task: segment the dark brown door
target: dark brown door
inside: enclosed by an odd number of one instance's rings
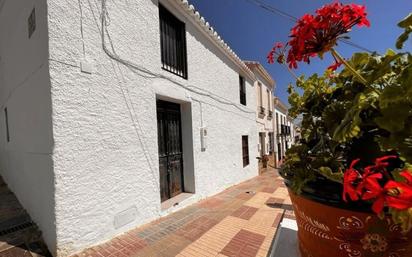
[[[260,132],[259,135],[260,147],[261,145],[260,152],[260,157],[263,157],[265,154],[266,153],[265,148],[265,133]]]
[[[173,103],[160,100],[157,100],[158,141],[159,157],[160,183],[161,202],[176,196],[184,191],[183,170],[183,161],[181,133],[181,120],[180,105]]]

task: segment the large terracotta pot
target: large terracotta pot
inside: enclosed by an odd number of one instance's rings
[[[387,217],[382,220],[372,213],[354,211],[331,206],[311,200],[302,196],[298,196],[289,190],[298,226],[298,232],[299,246],[302,257],[412,257],[412,232],[405,234],[402,233],[399,225],[394,224],[391,218]]]

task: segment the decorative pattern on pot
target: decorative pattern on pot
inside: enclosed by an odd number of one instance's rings
[[[364,227],[364,225],[362,221],[358,218],[354,216],[350,216],[352,217],[340,217],[339,220],[339,224],[338,228],[341,229],[347,230],[354,229],[363,229]]]
[[[300,220],[299,218],[298,226],[302,228],[308,232],[313,234],[314,235],[324,239],[332,240],[333,238],[332,236],[328,234],[330,231],[329,227],[316,220],[315,220],[308,216],[302,211],[299,211],[298,207],[296,205],[296,212],[298,216],[299,214]]]
[[[365,250],[369,250],[372,252],[384,252],[387,250],[388,244],[386,238],[380,235],[375,233],[376,234],[366,234],[365,237],[360,240],[362,244],[362,248]]]
[[[348,243],[342,243],[339,245],[339,249],[342,250],[346,251],[346,253],[347,253],[349,257],[360,257],[362,256],[360,251],[352,249],[350,244]]]
[[[392,219],[389,217],[382,219],[369,213],[355,211],[333,207],[310,200],[304,197],[295,195],[290,191],[289,193],[291,198],[296,216],[298,227],[299,249],[300,247],[302,257],[411,257],[412,249],[412,242],[407,239],[412,238],[412,232],[403,234],[399,225],[393,223]]]

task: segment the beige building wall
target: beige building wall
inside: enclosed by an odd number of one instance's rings
[[[256,120],[258,132],[258,139],[257,152],[258,156],[262,157],[265,155],[273,155],[275,146],[274,124],[273,119],[274,111],[273,94],[275,87],[275,82],[273,79],[261,64],[257,62],[245,61],[246,65],[253,71],[256,77],[256,80],[254,84],[255,89],[256,101]]]

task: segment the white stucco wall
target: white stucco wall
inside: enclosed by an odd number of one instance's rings
[[[216,193],[231,185],[257,175],[257,164],[254,148],[257,144],[257,132],[255,115],[256,101],[252,80],[247,81],[247,108],[239,105],[239,68],[183,15],[179,13],[170,5],[175,0],[163,1],[186,24],[188,56],[188,80],[184,80],[161,69],[159,26],[157,1],[142,0],[132,1],[124,0],[108,1],[107,12],[110,22],[107,27],[111,42],[106,33],[106,44],[110,51],[116,53],[124,63],[112,59],[102,50],[101,25],[101,0],[78,1],[70,0],[48,0],[51,88],[53,112],[53,129],[55,144],[53,155],[56,183],[56,206],[57,252],[61,257],[88,246],[102,242],[116,235],[169,213],[161,210],[160,204],[156,109],[156,97],[165,98],[191,106],[192,118],[192,132],[195,185],[195,195],[183,203],[179,208]],[[113,221],[122,211],[134,210],[138,213],[129,224],[116,229]],[[241,135],[249,135],[250,166],[243,168],[241,141]],[[207,151],[201,152],[199,130],[202,123],[208,130]],[[92,65],[93,70],[91,74],[81,72],[80,66],[81,60]],[[153,71],[155,76],[140,71],[136,66]]]
[[[32,0],[1,0],[0,5],[0,139],[0,174],[36,223],[42,231],[44,238],[48,245],[53,246],[56,242],[56,236],[54,210],[54,179],[52,157],[53,142],[52,133],[50,84],[48,65],[48,42],[46,1]],[[36,19],[36,29],[30,39],[28,33],[28,18],[35,7]],[[10,134],[10,142],[6,141],[5,108],[7,108]]]

